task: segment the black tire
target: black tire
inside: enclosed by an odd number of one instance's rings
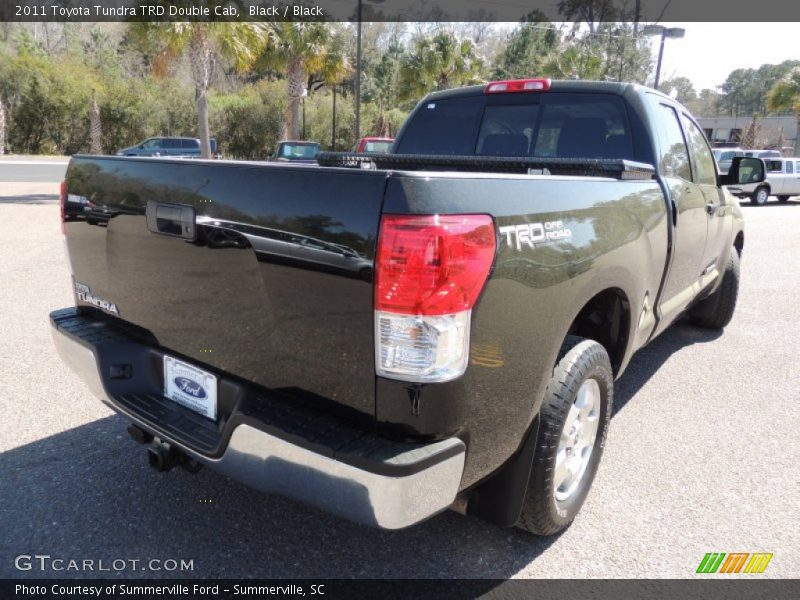
[[[733,316],[737,301],[740,276],[740,261],[738,252],[732,248],[719,288],[710,296],[700,302],[690,310],[690,318],[694,324],[703,328],[722,329],[728,325]]]
[[[781,195],[777,197],[778,201],[782,203],[788,202],[790,196],[785,195]]]
[[[763,205],[767,203],[770,193],[769,187],[765,186],[760,186],[751,194],[751,203],[758,205]]]
[[[603,452],[613,403],[613,373],[608,355],[604,347],[595,341],[569,335],[562,345],[551,379],[546,389],[544,401],[539,415],[540,421],[534,459],[522,512],[516,526],[536,535],[552,535],[566,528],[576,516],[587,497]],[[556,460],[561,437],[569,412],[577,398],[578,390],[589,379],[596,380],[600,393],[600,406],[597,417],[598,421],[596,436],[588,461],[574,491],[563,501],[557,499],[555,486]]]

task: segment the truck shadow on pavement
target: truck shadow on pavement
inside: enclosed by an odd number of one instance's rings
[[[658,337],[634,355],[622,376],[615,384],[614,390],[615,394],[612,418],[622,410],[625,406],[665,363],[673,354],[688,346],[695,344],[712,342],[720,337],[724,333],[720,330],[705,329],[694,326],[684,317],[670,326]]]
[[[510,578],[534,561],[560,537],[537,538],[520,531],[501,529],[476,519],[446,512],[418,526],[399,531],[383,531],[357,525],[278,496],[262,494],[207,469],[194,476],[179,468],[160,474],[149,468],[145,450],[127,437],[125,417],[113,415],[0,454],[0,504],[4,533],[0,538],[0,577],[172,577],[347,578]],[[618,385],[616,412],[620,411],[673,353],[688,345],[713,341],[720,333],[697,329],[681,321],[636,355]],[[108,567],[114,559],[126,559],[126,568],[121,571],[64,571],[16,570],[13,559],[20,554],[44,554],[68,560],[101,559]],[[148,560],[192,561],[192,569],[183,571],[149,570]],[[487,591],[499,582],[486,581]],[[87,395],[84,402],[97,402]]]

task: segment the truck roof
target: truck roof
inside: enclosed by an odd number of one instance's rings
[[[665,98],[670,98],[656,90],[644,87],[637,84],[620,82],[590,81],[552,80],[549,92],[597,92],[621,95],[626,89],[637,88],[661,95]],[[484,94],[485,85],[474,85],[464,87],[444,90],[433,92],[426,96],[425,100],[473,96]],[[547,92],[515,92],[519,93],[549,93]]]

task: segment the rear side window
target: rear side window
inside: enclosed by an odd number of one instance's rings
[[[162,145],[163,149],[181,149],[181,141],[176,139],[170,139],[168,138],[163,140]]]
[[[791,174],[794,172],[793,167],[793,163],[790,161],[786,161],[786,172],[787,174]]]
[[[783,173],[783,166],[782,161],[778,160],[766,160],[765,162],[768,172],[779,173]]]
[[[495,156],[523,156],[577,158],[633,158],[633,146],[623,100],[615,95],[594,94],[550,93],[546,94],[513,94],[488,97],[483,95],[428,102],[419,108],[410,122],[397,148],[398,153]]]
[[[183,149],[198,150],[199,148],[199,143],[197,140],[189,139],[182,139],[181,142],[181,146]]]

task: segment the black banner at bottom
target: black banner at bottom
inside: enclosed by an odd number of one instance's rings
[[[628,600],[667,598],[719,600],[776,600],[800,598],[800,580],[737,578],[726,579],[648,580],[339,580],[152,580],[120,579],[62,580],[50,579],[28,580],[0,580],[0,599],[5,600],[42,599],[49,600],[108,600],[125,599],[148,600],[221,600],[287,598],[309,598],[324,600],[365,598],[383,600],[414,598],[454,599],[471,598],[506,599],[601,599]]]

